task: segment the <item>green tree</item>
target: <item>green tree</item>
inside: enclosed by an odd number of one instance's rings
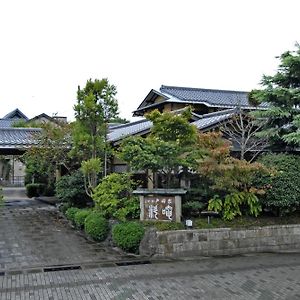
[[[56,178],[56,171],[60,170],[61,166],[63,166],[67,169],[69,168],[70,160],[68,154],[70,147],[70,142],[71,129],[69,124],[65,123],[58,124],[46,123],[41,125],[41,131],[36,134],[36,145],[29,148],[23,156],[22,159],[26,165],[26,181],[29,182],[33,181],[46,184],[49,188],[54,189],[54,185]]]
[[[146,138],[138,137],[131,137],[123,141],[120,148],[121,150],[119,154],[120,158],[127,162],[133,170],[150,170],[154,173],[162,174],[165,178],[166,182],[166,187],[172,187],[176,186],[175,178],[178,173],[185,168],[192,168],[199,153],[195,147],[197,140],[197,128],[189,124],[190,110],[186,110],[180,115],[172,113],[161,113],[155,110],[145,117],[153,122],[153,126],[150,133]],[[157,186],[157,182],[154,184]]]
[[[117,91],[115,86],[110,84],[107,79],[97,80],[99,79],[93,80],[89,79],[84,88],[78,87],[77,96],[77,103],[74,107],[76,121],[74,122],[73,135],[73,147],[72,152],[84,160],[92,158],[102,157],[105,151],[105,147],[107,127],[107,123],[118,116],[118,104],[116,98],[115,98]]]
[[[116,98],[115,98],[117,91],[115,86],[110,84],[106,78],[101,80],[95,79],[94,81],[90,79],[87,82],[84,88],[78,87],[77,96],[77,103],[74,107],[76,120],[73,125],[73,145],[71,155],[76,156],[81,162],[81,168],[86,179],[86,188],[88,195],[91,195],[93,188],[95,188],[97,184],[100,169],[97,163],[104,162],[104,177],[106,174],[107,153],[109,152],[109,146],[106,140],[108,122],[113,119],[118,117],[118,104]]]
[[[286,148],[287,146],[290,148],[298,147],[300,144],[300,112],[299,108],[300,104],[300,47],[298,44],[296,51],[288,51],[279,56],[280,63],[277,72],[274,76],[266,76],[264,75],[261,82],[264,87],[262,90],[253,90],[249,96],[250,101],[257,103],[261,103],[264,102],[269,104],[269,108],[256,114],[256,116],[266,118],[267,122],[263,129],[260,132],[258,136],[270,138],[273,147],[280,148]]]

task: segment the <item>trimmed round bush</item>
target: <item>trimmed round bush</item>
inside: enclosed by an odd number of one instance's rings
[[[91,212],[86,218],[84,224],[84,228],[86,233],[92,238],[97,241],[104,241],[108,235],[109,229],[109,225],[108,220],[103,217],[103,215],[97,212]]]
[[[85,226],[84,225],[85,220],[89,214],[91,214],[91,210],[86,209],[82,209],[78,211],[75,214],[74,218],[74,222],[76,226],[76,227],[81,229]]]
[[[26,185],[26,193],[29,198],[36,197],[42,195],[46,187],[46,185],[41,183],[31,183]]]
[[[75,220],[75,215],[80,209],[75,207],[71,207],[67,209],[65,213],[66,216],[68,220],[72,221],[74,224]]]
[[[142,239],[145,231],[143,226],[141,224],[134,222],[124,222],[126,223],[121,223],[114,226],[112,231],[112,235],[113,239],[117,246],[124,250],[125,251],[134,253],[138,251],[139,246]]]

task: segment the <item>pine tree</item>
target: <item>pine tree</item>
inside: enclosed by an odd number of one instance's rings
[[[275,148],[292,150],[300,145],[300,47],[298,43],[295,51],[289,51],[285,52],[278,57],[280,61],[277,72],[274,76],[263,76],[262,83],[265,89],[259,90],[254,90],[250,93],[249,98],[250,102],[262,103],[263,102],[267,103],[269,106],[267,110],[258,112],[255,116],[268,119],[263,129],[259,132],[259,136],[270,138],[271,145]]]

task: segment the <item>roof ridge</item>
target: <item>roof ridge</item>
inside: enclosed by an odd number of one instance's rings
[[[161,89],[174,89],[187,90],[204,91],[221,92],[228,92],[233,93],[231,92],[238,93],[246,93],[248,94],[250,92],[246,91],[228,90],[219,89],[215,89],[199,88],[189,87],[185,87],[179,86],[181,87],[175,86],[173,86],[161,85],[160,90],[161,92]]]
[[[150,121],[145,118],[143,119],[131,122],[124,124],[118,125],[111,128],[111,130],[113,130],[127,127],[133,125],[141,123],[146,121]]]
[[[229,108],[231,109],[222,110],[214,112],[201,115],[200,114],[201,119],[214,116],[223,115],[233,112],[235,112],[237,108]]]
[[[13,130],[22,131],[41,131],[42,129],[43,128],[27,127],[11,127],[7,128],[0,128],[0,131],[8,130],[9,131],[15,131]]]

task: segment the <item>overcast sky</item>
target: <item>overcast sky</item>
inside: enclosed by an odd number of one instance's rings
[[[150,0],[94,0],[0,0],[0,118],[17,107],[30,117],[42,113],[63,115],[73,119],[73,106],[76,101],[77,85],[83,86],[88,78],[108,78],[110,82],[117,86],[120,115],[130,119],[133,112],[152,88],[157,89],[163,84],[168,85],[249,91],[254,88],[258,88],[262,74],[273,74],[279,62],[274,58],[287,50],[294,50],[294,43],[300,40],[300,0],[294,0],[243,0]]]

